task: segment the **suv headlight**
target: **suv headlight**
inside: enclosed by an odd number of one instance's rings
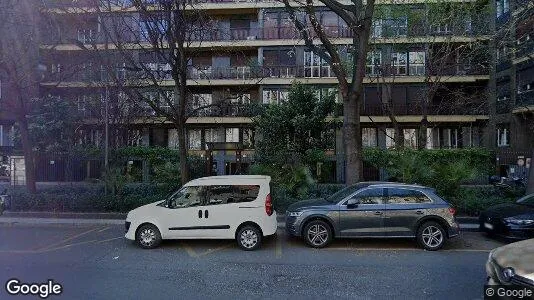
[[[302,211],[299,211],[295,212],[288,212],[288,216],[293,217],[298,217],[302,215],[303,213]]]
[[[521,226],[534,224],[534,218],[525,216],[524,217],[518,216],[520,217],[513,217],[505,218],[504,221],[515,225],[521,225]]]

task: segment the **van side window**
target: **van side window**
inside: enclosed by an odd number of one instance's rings
[[[208,196],[206,205],[212,205],[227,204],[245,202],[249,202],[253,201],[257,198],[259,191],[260,186],[256,185],[218,185],[216,186],[208,186]]]
[[[409,204],[426,203],[430,203],[431,201],[425,194],[419,191],[410,189],[390,188],[386,188],[387,194],[387,200],[389,204]]]
[[[200,206],[204,204],[206,197],[206,191],[205,187],[199,186],[187,186],[189,187],[184,187],[169,197],[169,208],[174,208],[174,209],[190,207]]]

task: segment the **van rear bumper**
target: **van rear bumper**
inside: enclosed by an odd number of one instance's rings
[[[262,228],[263,235],[266,236],[274,235],[277,231],[278,225],[277,219],[277,215],[275,211],[274,210],[272,215],[267,217],[264,224],[264,228]]]

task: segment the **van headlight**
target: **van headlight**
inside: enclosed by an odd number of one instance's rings
[[[288,216],[293,217],[298,217],[302,215],[303,213],[302,211],[299,211],[295,212],[288,212]]]

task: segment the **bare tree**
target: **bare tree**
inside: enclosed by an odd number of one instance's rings
[[[394,132],[395,148],[401,148],[405,145],[404,136],[397,119],[399,113],[410,113],[422,116],[417,138],[417,147],[421,149],[426,147],[427,139],[426,132],[429,125],[428,115],[435,113],[455,113],[460,106],[462,112],[479,110],[488,104],[482,100],[482,94],[462,91],[461,84],[450,83],[450,79],[455,76],[472,75],[480,73],[485,70],[489,62],[487,53],[484,49],[488,41],[475,36],[482,33],[480,20],[472,20],[472,16],[487,13],[485,9],[471,4],[430,2],[416,8],[408,4],[385,5],[376,9],[372,40],[387,38],[389,42],[386,48],[392,51],[369,52],[368,68],[373,68],[371,78],[376,85],[382,110],[390,119]],[[399,108],[393,102],[392,86],[397,78],[406,75],[422,78],[424,84],[418,101],[411,103],[410,107]],[[412,50],[407,54],[406,42],[417,43],[416,38],[423,43],[418,50]],[[438,94],[443,100],[437,104],[436,98]]]
[[[39,44],[38,12],[35,1],[19,0],[5,0],[0,5],[0,31],[2,35],[0,42],[0,69],[5,80],[2,84],[3,93],[2,110],[13,115],[18,125],[25,160],[26,186],[30,192],[36,193],[35,171],[33,149],[29,132],[27,116],[31,109],[31,100],[38,97],[38,91],[40,76],[38,71],[39,65],[38,54]]]
[[[236,32],[228,32],[218,27],[217,22],[204,11],[196,7],[198,3],[185,0],[175,0],[133,1],[133,6],[122,10],[117,8],[114,0],[102,0],[100,5],[83,12],[98,19],[99,35],[84,42],[77,42],[78,47],[93,57],[96,62],[101,65],[106,78],[99,83],[108,85],[121,91],[130,104],[128,110],[136,112],[141,119],[148,112],[148,117],[142,119],[152,122],[171,123],[177,131],[181,181],[185,184],[189,179],[188,152],[186,140],[187,134],[187,120],[191,117],[211,111],[227,112],[233,109],[224,101],[211,102],[204,99],[193,99],[193,91],[191,87],[197,80],[217,78],[252,79],[260,81],[263,76],[263,70],[252,61],[241,67],[232,69],[222,69],[212,68],[211,61],[209,66],[196,65],[194,60],[203,54],[201,47],[204,41],[223,39],[233,39]],[[77,17],[77,22],[85,22],[84,17]]]
[[[343,100],[343,129],[345,164],[345,182],[352,185],[362,179],[362,143],[360,119],[360,110],[363,88],[363,81],[365,74],[365,64],[368,48],[369,36],[375,4],[374,0],[363,1],[359,0],[354,0],[350,3],[332,0],[320,0],[318,1],[339,16],[345,23],[347,31],[351,32],[352,42],[349,49],[351,58],[350,69],[346,68],[341,53],[341,47],[334,43],[329,30],[317,17],[316,2],[312,0],[293,1],[282,0],[303,40],[307,47],[329,64],[338,81],[340,93]],[[321,44],[315,43],[316,38]]]

